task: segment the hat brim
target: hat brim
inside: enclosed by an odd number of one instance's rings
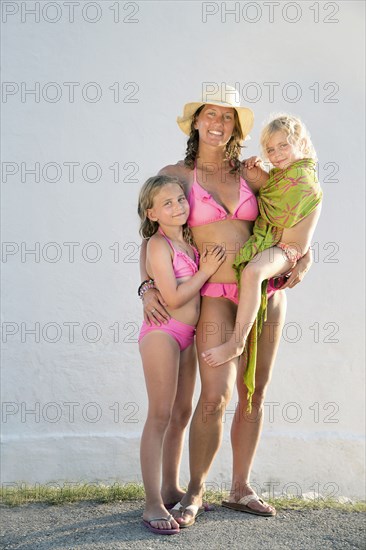
[[[223,102],[208,101],[210,102],[192,102],[185,104],[183,111],[183,116],[177,116],[177,122],[179,127],[186,135],[190,136],[193,115],[202,105],[217,105],[221,107],[224,106]],[[237,113],[242,131],[244,140],[249,138],[248,134],[253,127],[254,121],[254,114],[251,109],[244,107],[237,107],[227,103],[227,107],[235,109]]]

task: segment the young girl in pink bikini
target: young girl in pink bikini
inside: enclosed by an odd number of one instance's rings
[[[175,406],[181,394],[186,394],[186,385],[193,382],[186,380],[184,369],[185,358],[194,344],[195,327],[200,314],[200,289],[225,260],[225,252],[221,246],[215,246],[202,254],[200,264],[197,250],[193,247],[189,229],[186,224],[190,209],[183,189],[178,179],[170,176],[157,176],[148,179],[140,191],[138,211],[141,220],[140,233],[144,239],[148,239],[146,262],[146,270],[163,297],[170,316],[168,324],[148,325],[144,320],[139,337],[139,348],[142,360],[149,402],[148,413],[141,440],[141,467],[146,496],[143,524],[152,532],[166,535],[179,533],[179,524],[169,513],[163,502],[160,491],[163,441],[171,420],[176,412]],[[150,281],[145,282],[148,286]]]

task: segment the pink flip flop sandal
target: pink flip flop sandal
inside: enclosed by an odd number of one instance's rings
[[[155,518],[148,520],[142,520],[142,524],[153,533],[163,535],[170,535],[179,534],[180,530],[179,528],[163,529],[156,528],[151,525],[151,522],[156,521],[170,521],[174,519],[172,515],[170,514],[169,513],[168,517]]]

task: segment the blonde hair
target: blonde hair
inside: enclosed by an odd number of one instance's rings
[[[149,178],[143,185],[139,193],[138,206],[138,214],[141,220],[139,232],[144,239],[148,239],[156,233],[159,227],[159,223],[150,219],[146,212],[154,206],[154,200],[159,191],[166,185],[171,184],[177,184],[181,189],[184,194],[184,189],[182,184],[178,178],[176,177],[164,175],[157,175]],[[187,224],[184,224],[183,229],[183,238],[191,245],[193,241],[190,229],[188,228]]]
[[[287,136],[288,142],[298,147],[302,153],[304,158],[310,158],[316,161],[317,157],[316,152],[310,138],[310,134],[304,124],[300,119],[294,116],[286,114],[279,114],[266,125],[261,132],[260,141],[262,152],[265,158],[268,158],[266,148],[268,142],[274,132],[283,131]]]

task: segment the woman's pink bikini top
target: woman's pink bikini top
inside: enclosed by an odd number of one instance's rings
[[[183,277],[190,276],[194,275],[198,270],[199,258],[199,254],[196,248],[192,246],[195,256],[195,261],[192,260],[187,254],[182,251],[175,249],[171,241],[159,227],[159,232],[166,240],[170,246],[173,252],[173,268],[175,276],[178,279]]]
[[[190,207],[190,214],[187,222],[190,227],[201,226],[226,219],[254,221],[257,217],[259,212],[256,197],[243,178],[240,176],[240,195],[238,205],[232,215],[228,214],[224,207],[215,201],[211,194],[206,191],[197,181],[197,170],[195,164],[194,171],[194,181],[188,196],[188,200]]]

